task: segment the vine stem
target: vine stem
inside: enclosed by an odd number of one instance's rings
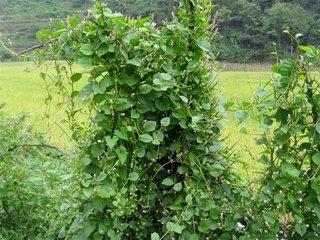
[[[10,151],[8,152],[11,152],[18,148],[23,147],[33,147],[48,148],[54,149],[58,151],[60,153],[64,155],[66,155],[63,151],[58,148],[58,147],[47,144],[21,144],[23,145],[18,145],[14,146],[8,150]]]

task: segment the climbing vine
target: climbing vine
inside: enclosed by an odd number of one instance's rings
[[[319,80],[311,70],[319,65],[319,50],[313,47],[303,47],[295,40],[300,50],[297,57],[285,60],[273,67],[273,79],[267,87],[258,89],[252,105],[263,131],[257,143],[265,149],[259,158],[266,166],[260,187],[251,194],[242,186],[239,177],[232,172],[233,158],[221,142],[221,105],[215,93],[217,83],[212,64],[214,57],[210,40],[212,3],[208,0],[183,0],[174,20],[158,27],[148,18],[131,19],[112,11],[98,0],[85,19],[71,18],[65,22],[55,23],[54,29],[46,29],[38,33],[39,38],[50,43],[45,56],[54,58],[56,74],[50,77],[68,107],[68,114],[74,138],[79,144],[78,179],[78,190],[74,195],[79,203],[78,211],[71,224],[65,227],[59,236],[69,239],[180,239],[184,240],[209,239],[317,239],[319,235],[319,183],[320,158],[319,153]],[[235,113],[241,123],[251,116],[243,109]]]
[[[241,232],[236,230],[236,225],[241,219],[241,193],[237,186],[239,178],[231,172],[232,161],[220,140],[220,122],[219,102],[215,97],[216,78],[210,63],[214,60],[209,35],[212,4],[209,0],[190,1],[183,0],[174,21],[157,28],[150,18],[132,19],[113,12],[98,0],[86,20],[71,19],[69,22],[58,24],[58,29],[41,31],[38,35],[47,40],[53,37],[59,37],[50,46],[52,56],[66,61],[71,66],[75,63],[82,65],[82,70],[76,67],[66,68],[65,63],[57,62],[59,77],[54,79],[69,97],[69,102],[73,107],[69,109],[69,116],[76,121],[79,115],[84,109],[75,105],[79,98],[90,112],[88,123],[83,128],[80,124],[73,129],[77,132],[74,136],[80,141],[79,180],[79,192],[76,196],[82,203],[72,225],[65,230],[65,237],[76,239],[150,239],[154,240],[175,238],[188,240],[205,239],[230,239]],[[72,84],[86,82],[81,91],[75,90]],[[236,206],[237,202],[238,214],[230,214]]]
[[[319,66],[320,53],[318,48],[307,46],[300,46],[298,40],[299,34],[296,38],[292,36],[298,48],[298,57],[284,60],[273,68],[273,74],[272,81],[264,88],[258,89],[254,102],[256,116],[261,124],[262,134],[256,143],[262,146],[264,150],[260,157],[260,161],[264,164],[266,170],[262,178],[261,186],[253,205],[250,209],[251,213],[251,223],[246,234],[249,239],[257,236],[266,239],[318,239],[320,232],[320,210],[319,206],[320,186],[320,160],[319,145],[320,141],[319,96],[319,79],[316,71]]]

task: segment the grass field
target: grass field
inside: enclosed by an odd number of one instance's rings
[[[69,139],[61,128],[65,128],[63,121],[63,111],[59,111],[51,118],[49,123],[43,118],[46,111],[46,106],[44,102],[46,95],[45,85],[39,76],[41,70],[27,63],[0,63],[0,102],[5,103],[4,111],[15,114],[22,112],[26,113],[29,117],[29,122],[38,130],[47,134],[49,141],[60,146],[68,146]],[[219,84],[217,93],[227,100],[241,101],[249,100],[257,88],[269,79],[271,74],[267,72],[228,71],[219,73]],[[239,133],[239,127],[233,117],[233,113],[229,113],[229,118],[223,121],[225,128],[224,135],[228,136],[227,143],[231,146],[235,146],[234,149],[239,153],[243,171],[250,176],[256,174],[251,170],[247,172],[246,169],[252,169],[252,165],[257,166],[253,169],[259,169],[255,161],[250,158],[249,150],[254,156],[259,152],[251,135],[257,132],[258,124],[252,121],[247,123],[248,134],[246,135]]]
[[[50,122],[44,117],[47,112],[47,107],[44,101],[47,96],[47,94],[44,82],[40,77],[40,69],[29,63],[20,62],[18,63],[0,63],[0,103],[4,104],[4,111],[9,113],[16,114],[23,113],[28,116],[28,122],[34,126],[39,131],[45,133],[51,143],[61,146],[68,146],[69,139],[64,132],[66,130],[63,123],[64,115],[63,111],[55,112],[54,116],[50,118]]]

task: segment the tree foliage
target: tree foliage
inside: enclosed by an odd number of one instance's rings
[[[302,43],[317,44],[319,40],[319,35],[317,32],[320,26],[318,9],[320,5],[318,1],[271,1],[255,0],[251,1],[245,0],[217,0],[218,7],[219,31],[221,34],[221,38],[218,44],[217,50],[220,54],[219,59],[224,61],[239,62],[266,61],[272,59],[270,54],[273,49],[273,42],[277,43],[282,55],[287,55],[292,53],[292,43],[290,38],[283,31],[288,28],[294,32],[303,34]]]

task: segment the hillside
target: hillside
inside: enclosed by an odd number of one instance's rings
[[[216,48],[218,59],[222,61],[246,63],[251,62],[261,62],[273,60],[271,54],[274,41],[280,50],[281,55],[289,55],[294,53],[294,46],[291,45],[291,40],[288,35],[283,33],[284,28],[289,28],[294,34],[299,33],[303,34],[301,41],[309,44],[318,45],[320,41],[320,0],[213,0],[216,4],[215,13],[217,16],[217,25],[220,35],[215,38],[216,42]],[[77,13],[85,13],[86,9],[92,4],[93,0],[0,0],[0,40],[5,41],[10,48],[17,49],[22,49],[35,44],[35,32],[49,24],[51,19],[57,18],[62,19]],[[105,0],[111,9],[118,11],[131,16],[141,16],[154,15],[155,21],[159,22],[163,19],[167,19],[171,17],[178,0]],[[5,51],[0,49],[0,60],[5,58]]]
[[[48,25],[51,19],[57,18],[61,19],[65,18],[69,15],[85,13],[86,9],[94,2],[90,0],[19,0],[0,0],[0,7],[1,11],[0,16],[0,39],[9,42],[11,42],[10,47],[16,49],[23,49],[34,44],[35,42],[35,33],[40,29]],[[166,18],[169,12],[172,11],[174,4],[174,0],[151,0],[143,1],[139,0],[133,1],[126,1],[108,0],[107,2],[110,8],[114,10],[120,11],[128,15],[137,16],[142,16],[149,15],[154,13],[157,21]]]
[[[34,36],[36,31],[50,23],[50,19],[59,17],[60,18],[65,18],[69,14],[80,12],[86,7],[85,1],[81,0],[57,0],[53,1],[49,0],[0,0],[0,9],[2,9],[0,16],[0,32],[2,39],[9,40],[11,41],[12,47],[16,49],[25,48],[35,43]]]

